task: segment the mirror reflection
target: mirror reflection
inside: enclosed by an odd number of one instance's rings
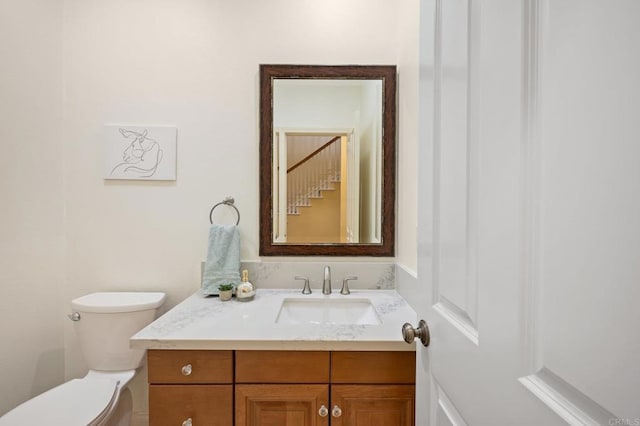
[[[273,242],[278,243],[380,243],[382,172],[382,80],[354,80],[274,79],[273,84],[273,189]]]
[[[395,207],[395,120],[396,66],[320,66],[298,65],[260,65],[260,255],[319,255],[394,256]]]

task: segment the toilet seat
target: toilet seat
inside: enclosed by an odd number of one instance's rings
[[[117,403],[120,392],[135,374],[135,370],[121,372],[106,372],[90,371],[83,379],[74,379],[45,392],[18,406],[0,418],[0,426],[19,425],[98,425],[107,418],[111,411]]]

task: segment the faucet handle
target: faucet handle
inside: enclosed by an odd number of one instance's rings
[[[304,286],[302,292],[302,294],[311,294],[312,292],[310,286],[308,277],[302,276],[295,276],[294,279],[297,280],[303,280],[305,281]]]
[[[356,276],[348,276],[343,279],[343,284],[340,293],[344,295],[349,295],[350,293],[350,291],[348,285],[348,281],[351,280],[356,280],[359,278]]]

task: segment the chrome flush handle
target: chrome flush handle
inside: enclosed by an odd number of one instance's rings
[[[76,321],[80,321],[81,318],[80,313],[76,312],[67,315],[69,319],[75,322]]]

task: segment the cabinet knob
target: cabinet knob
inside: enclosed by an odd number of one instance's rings
[[[182,422],[182,426],[192,426],[193,424],[192,420],[193,419],[190,418],[186,419],[186,420]]]
[[[342,415],[342,411],[339,406],[335,405],[332,410],[332,416],[338,418],[336,417],[340,417]]]
[[[321,405],[320,410],[319,408],[318,414],[322,417],[326,417],[328,414],[328,409],[325,405]]]
[[[182,367],[181,372],[184,376],[188,376],[191,375],[192,371],[192,366],[191,364],[187,364]],[[188,419],[188,421],[191,421],[191,419]],[[189,424],[190,426],[190,423]]]

